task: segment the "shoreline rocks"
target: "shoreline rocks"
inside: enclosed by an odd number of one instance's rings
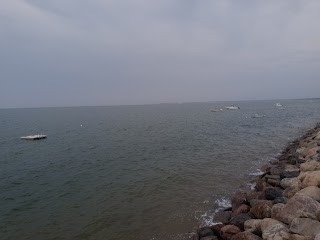
[[[303,240],[320,239],[320,149],[320,123],[300,138],[293,141],[283,150],[281,154],[276,160],[272,160],[260,168],[263,174],[252,180],[255,185],[255,190],[234,193],[231,199],[232,208],[224,216],[223,223],[198,229],[196,234],[193,236],[193,240],[207,240],[211,239],[226,240],[256,240],[260,239],[275,240],[285,239],[292,240]]]

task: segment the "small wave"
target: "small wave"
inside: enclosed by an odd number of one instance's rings
[[[258,176],[264,174],[264,172],[259,169],[256,169],[256,172],[249,173],[249,176]]]

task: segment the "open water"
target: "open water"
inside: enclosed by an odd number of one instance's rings
[[[221,102],[207,103],[165,104],[136,106],[81,107],[22,109],[0,109],[0,236],[1,240],[39,239],[43,240],[64,239],[125,239],[134,240],[187,239],[194,227],[212,223],[216,208],[227,206],[230,194],[247,183],[249,174],[257,172],[259,166],[276,156],[288,142],[299,136],[320,121],[320,99],[313,100],[291,100],[281,101],[286,110],[278,110],[274,105],[276,101],[251,101],[233,102],[242,109],[219,112],[210,112],[209,108],[219,108],[231,104]],[[39,133],[48,135],[48,139],[37,141],[22,141],[18,137]],[[264,118],[251,118],[256,113],[266,115]]]

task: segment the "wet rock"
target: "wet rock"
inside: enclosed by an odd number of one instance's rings
[[[260,180],[256,180],[256,184],[255,189],[258,191],[263,191],[267,188],[272,186],[271,185],[264,181],[266,180],[263,179],[258,179]]]
[[[279,160],[275,159],[269,161],[271,165],[281,165],[282,164]]]
[[[288,200],[288,198],[286,197],[279,197],[274,199],[274,204],[281,203],[286,204]]]
[[[303,195],[308,196],[319,202],[320,200],[320,188],[319,188],[315,186],[311,186],[307,187],[303,189],[302,189],[295,194],[299,194]]]
[[[268,200],[273,200],[278,197],[282,197],[283,190],[279,188],[271,187],[272,188],[267,188],[265,191],[265,198]]]
[[[199,235],[200,239],[204,237],[211,236],[215,235],[214,234],[211,228],[210,227],[206,227],[200,231]]]
[[[315,160],[312,160],[301,164],[300,167],[300,171],[302,172],[313,171],[320,170],[320,162]]]
[[[243,204],[246,204],[247,200],[246,202],[246,193],[242,192],[238,192],[234,194],[231,199],[232,209],[234,211]]]
[[[250,211],[250,207],[248,205],[244,204],[240,205],[233,213],[232,211],[231,217],[234,217],[242,213],[246,213]]]
[[[261,219],[266,218],[270,218],[271,216],[271,207],[269,205],[265,204],[260,204],[258,205],[257,205],[251,208],[250,211],[253,215],[256,218]]]
[[[194,240],[199,240],[199,238],[198,234],[194,234],[191,239]]]
[[[302,195],[298,194],[300,195],[296,195],[290,199],[288,201],[286,205],[280,204],[275,204],[272,209],[272,217],[282,222],[289,224],[293,220],[291,219],[302,217],[314,219],[316,220],[320,210],[320,203],[319,203],[310,197]]]
[[[238,233],[231,238],[231,240],[261,240],[263,239],[258,236],[250,232],[241,232],[239,233]]]
[[[260,224],[262,220],[260,219],[250,219],[246,221],[245,220],[244,227],[245,231],[250,232],[254,234],[259,235],[261,234],[260,225]]]
[[[266,218],[262,220],[260,224],[260,228],[262,233],[262,238],[265,239],[272,240],[285,239],[289,239],[290,236],[288,228],[283,223],[278,221],[274,219],[268,218]]]
[[[306,237],[310,237],[314,238],[316,235],[320,233],[320,223],[319,221],[313,220],[306,218],[294,218],[291,223],[290,226],[290,231]]]
[[[222,227],[220,231],[220,235],[222,239],[227,240],[231,240],[232,237],[238,233],[241,232],[240,228],[236,227],[238,226],[230,225],[225,225],[227,226]]]
[[[304,188],[310,186],[315,186],[319,187],[320,185],[320,170],[316,171],[310,171],[301,173],[299,177],[298,178],[301,182],[301,188]]]
[[[230,224],[234,225],[238,227],[242,230],[244,230],[244,222],[248,220],[253,218],[253,216],[251,214],[247,213],[242,213],[238,215],[232,218],[231,217]]]
[[[260,169],[262,172],[267,173],[269,172],[272,166],[270,164],[267,164],[263,165]]]
[[[270,169],[270,174],[273,175],[280,175],[283,171],[283,167],[281,166],[275,166]]]
[[[216,213],[214,217],[214,220],[217,222],[225,223],[229,222],[229,221],[231,217],[232,211],[220,211]]]
[[[226,226],[223,224],[216,224],[211,226],[211,230],[213,231],[214,235],[218,236],[219,238],[220,236],[220,231],[223,226]]]

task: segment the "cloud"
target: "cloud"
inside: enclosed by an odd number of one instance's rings
[[[263,98],[280,98],[279,93],[274,94],[271,89],[265,93],[260,86],[271,86],[280,81],[285,85],[300,86],[298,77],[307,76],[312,84],[319,71],[320,33],[318,28],[320,4],[317,0],[297,1],[245,1],[205,0],[199,1],[181,0],[173,1],[165,0],[109,1],[95,0],[91,1],[77,0],[64,1],[22,0],[4,0],[0,7],[0,39],[2,55],[0,59],[3,86],[0,90],[0,107],[13,106],[34,106],[37,99],[32,102],[22,101],[26,98],[20,88],[25,88],[32,92],[42,91],[49,97],[41,103],[48,106],[63,105],[93,105],[139,103],[151,103],[171,101],[194,101],[257,98],[257,94],[251,95],[247,89],[264,93]],[[290,97],[303,97],[301,92],[292,91]],[[19,100],[12,97],[17,91],[23,96]],[[230,85],[237,85],[237,91],[230,91]],[[317,93],[311,88],[306,97]]]

